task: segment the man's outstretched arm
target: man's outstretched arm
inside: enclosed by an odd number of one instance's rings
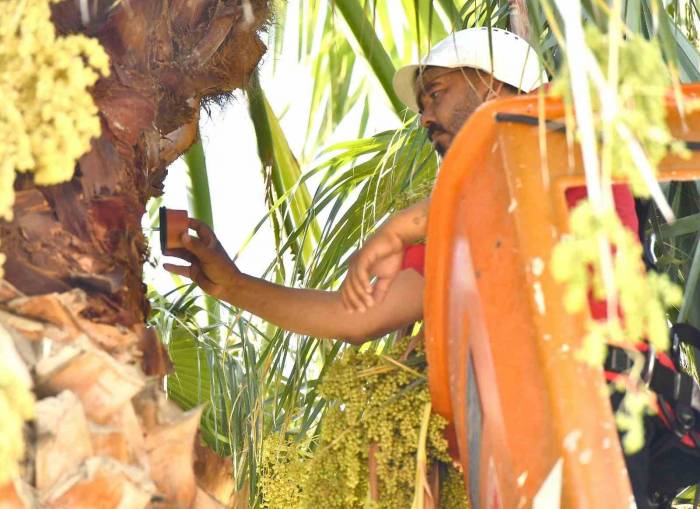
[[[203,223],[190,219],[190,227],[197,232],[198,238],[185,233],[182,239],[184,247],[173,254],[191,263],[187,266],[164,264],[165,269],[189,278],[209,294],[258,316],[284,329],[301,334],[324,338],[339,339],[354,343],[360,343],[400,328],[422,318],[423,278],[412,271],[405,271],[396,278],[396,283],[382,304],[360,315],[344,306],[339,292],[299,289],[282,286],[241,273],[231,260],[211,230]]]
[[[427,198],[391,216],[353,256],[349,264],[348,273],[341,289],[343,302],[347,309],[363,312],[383,302],[401,270],[404,251],[410,245],[425,238],[430,198]],[[372,280],[376,276],[376,282],[372,286]]]

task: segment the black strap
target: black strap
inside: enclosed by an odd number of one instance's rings
[[[539,126],[539,117],[530,115],[506,113],[496,113],[495,118],[496,122],[503,123],[517,123],[532,126]],[[562,122],[545,119],[545,126],[549,131],[566,133],[566,125]]]
[[[608,352],[604,367],[605,371],[608,371],[616,373],[623,373],[629,371],[633,365],[633,361],[629,354],[624,349],[613,346],[608,346]]]

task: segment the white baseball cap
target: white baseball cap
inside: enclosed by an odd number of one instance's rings
[[[463,29],[451,34],[432,48],[428,54],[420,63],[401,67],[394,76],[393,85],[398,98],[413,111],[418,111],[416,81],[419,72],[429,66],[452,68],[469,67],[489,73],[496,79],[527,93],[548,82],[547,76],[541,66],[536,52],[527,41],[515,34],[508,31],[492,27],[489,41],[489,27]]]

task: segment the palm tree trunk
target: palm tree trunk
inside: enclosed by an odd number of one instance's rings
[[[530,41],[530,26],[528,16],[528,12],[526,0],[509,0],[510,8],[510,25],[511,31],[515,33],[524,39]]]
[[[195,141],[200,103],[208,97],[243,87],[266,49],[257,35],[269,14],[266,0],[225,1],[221,0],[66,0],[53,6],[54,23],[61,34],[84,33],[98,38],[111,57],[111,76],[98,81],[92,94],[100,111],[102,134],[78,163],[72,181],[59,185],[37,188],[28,176],[17,178],[14,221],[0,224],[2,251],[6,254],[5,279],[0,292],[0,336],[8,336],[33,374],[37,401],[35,426],[27,432],[28,453],[22,477],[0,490],[0,505],[55,508],[220,507],[220,503],[197,486],[193,469],[195,440],[200,410],[184,413],[164,398],[160,381],[170,362],[156,335],[144,325],[149,309],[142,280],[142,265],[148,253],[140,222],[148,199],[161,194],[167,166]]]

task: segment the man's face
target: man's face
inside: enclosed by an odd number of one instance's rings
[[[444,155],[463,124],[482,103],[492,98],[512,94],[510,90],[489,74],[468,68],[453,69],[438,67],[427,67],[417,79],[418,101],[421,118],[421,125],[427,129],[429,138],[440,155]]]

